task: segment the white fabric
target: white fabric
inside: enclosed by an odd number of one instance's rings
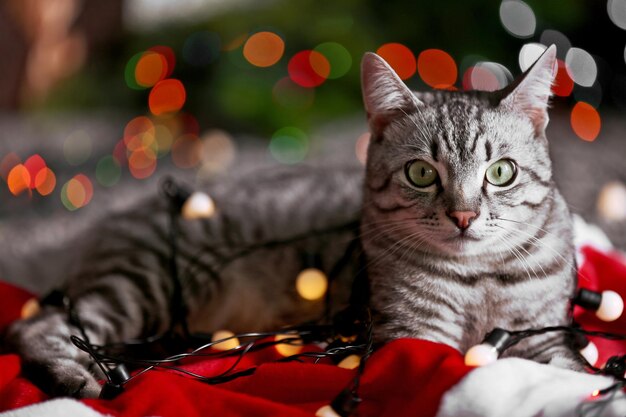
[[[0,417],[86,417],[106,417],[76,400],[65,398],[46,401],[29,406],[2,413],[0,413]]]
[[[577,407],[581,402],[602,401],[603,397],[590,398],[593,391],[605,388],[613,384],[613,380],[607,377],[576,372],[517,358],[500,359],[493,364],[476,369],[470,373],[444,395],[437,417],[529,417],[533,416],[550,417],[568,417],[577,415]],[[606,407],[600,415],[596,410],[585,415],[608,417],[626,416],[626,396],[620,392]]]

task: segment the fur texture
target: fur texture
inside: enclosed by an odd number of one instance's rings
[[[208,332],[223,328],[239,331],[268,329],[321,316],[324,302],[304,301],[295,292],[295,277],[304,266],[302,254],[310,250],[320,254],[323,270],[330,271],[360,232],[354,224],[361,220],[360,236],[365,253],[375,315],[375,335],[381,341],[399,337],[419,337],[448,344],[462,351],[479,342],[494,326],[516,329],[567,323],[567,302],[574,289],[576,276],[569,212],[553,181],[544,129],[555,55],[552,48],[510,89],[494,93],[466,92],[411,93],[382,58],[368,53],[363,60],[363,95],[372,134],[364,185],[361,170],[339,169],[333,171],[306,169],[270,171],[208,189],[220,212],[212,219],[182,222],[178,262],[191,330]],[[93,343],[108,343],[155,334],[167,329],[171,322],[169,301],[174,291],[168,270],[167,209],[162,199],[154,197],[95,226],[72,249],[75,261],[64,285]],[[22,355],[25,372],[49,393],[78,396],[98,395],[97,368],[69,342],[69,335],[78,333],[61,309],[47,306],[38,316],[13,324],[5,338],[8,346]],[[519,344],[510,354],[543,362],[565,357],[572,368],[577,366],[562,337],[548,336]],[[352,279],[362,267],[355,255],[330,287],[334,309],[346,304]],[[501,159],[515,161],[517,177],[507,186],[495,186],[486,181],[486,169]],[[438,180],[427,187],[415,187],[407,177],[406,166],[413,161],[425,161],[437,171]],[[468,229],[459,230],[450,214],[453,210],[477,213]],[[245,255],[228,262],[219,261],[239,252],[246,247]],[[288,243],[257,246],[277,239]]]

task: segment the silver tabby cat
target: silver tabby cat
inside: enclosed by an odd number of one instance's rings
[[[320,317],[325,303],[300,299],[295,290],[294,280],[302,267],[302,251],[320,253],[322,269],[329,270],[341,259],[351,241],[360,236],[366,257],[377,340],[383,341],[400,337],[416,337],[444,343],[464,352],[495,327],[518,329],[568,323],[567,303],[574,290],[576,274],[569,212],[553,181],[546,137],[547,107],[555,65],[555,47],[550,47],[524,75],[503,91],[412,93],[380,57],[366,53],[362,66],[363,95],[372,137],[368,152],[365,183],[360,169],[341,168],[334,171],[304,168],[274,170],[220,184],[208,190],[220,211],[214,218],[181,222],[178,262],[191,331],[211,331],[222,328],[238,331],[267,329]],[[101,344],[156,334],[167,329],[171,321],[169,303],[174,287],[168,273],[167,208],[162,198],[153,197],[128,212],[111,215],[70,248],[74,261],[63,289],[72,300],[92,343]],[[97,367],[68,341],[77,332],[62,309],[47,305],[37,316],[13,324],[5,337],[8,347],[22,355],[25,373],[45,390],[55,395],[94,396],[99,393]],[[577,368],[576,358],[561,336],[544,336],[521,343],[508,354]],[[336,277],[330,291],[336,309],[347,303],[351,281],[361,267],[357,253]],[[353,225],[360,219],[360,231]]]

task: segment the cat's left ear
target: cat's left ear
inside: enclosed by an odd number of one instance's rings
[[[556,45],[551,45],[523,75],[507,87],[499,92],[503,97],[500,102],[500,106],[504,107],[512,111],[524,113],[531,121],[535,128],[535,132],[537,136],[543,135],[546,126],[549,120],[547,110],[549,99],[552,94],[551,88],[557,71],[556,49]]]
[[[422,104],[383,58],[373,53],[366,53],[363,58],[361,68],[362,93],[370,127],[374,136],[378,136],[392,120],[405,114],[410,114],[416,111]]]

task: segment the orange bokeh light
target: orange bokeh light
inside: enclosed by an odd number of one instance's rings
[[[256,33],[249,37],[244,46],[243,51],[243,55],[250,64],[260,67],[268,67],[277,63],[283,55],[285,47],[284,42],[281,37],[274,33],[265,31]]]
[[[166,79],[158,82],[152,89],[148,99],[150,111],[156,116],[179,111],[183,106],[186,99],[186,93],[183,85],[178,79]]]
[[[154,85],[159,81],[166,77],[168,73],[168,63],[165,57],[159,53],[153,51],[145,52],[138,61],[135,68],[135,79],[138,85],[145,87],[150,87]]]
[[[49,195],[54,189],[56,185],[56,177],[53,171],[47,167],[45,167],[38,172],[35,178],[35,187],[39,193],[43,196]]]
[[[574,82],[570,76],[567,70],[565,62],[561,60],[558,60],[558,67],[554,82],[552,86],[552,91],[556,96],[565,97],[569,96],[572,92],[574,87]]]
[[[414,55],[409,48],[399,43],[388,43],[381,46],[376,52],[380,56],[390,65],[402,80],[406,80],[414,75],[417,69],[416,60]]]
[[[597,110],[589,104],[584,102],[578,102],[572,109],[570,120],[572,128],[576,135],[583,140],[591,142],[595,140],[599,134],[601,129],[601,118]]]
[[[141,148],[133,151],[128,159],[129,170],[132,176],[138,179],[144,179],[149,177],[156,171],[157,159],[155,152],[150,148]]]
[[[458,73],[457,67],[455,61],[449,54],[442,50],[436,49],[428,49],[420,53],[417,60],[417,69],[420,76],[425,83],[434,88],[446,89],[454,85],[457,79]]]
[[[30,188],[31,179],[30,174],[27,168],[22,164],[18,164],[11,169],[7,177],[7,184],[10,191],[13,195],[18,195],[24,191]]]

